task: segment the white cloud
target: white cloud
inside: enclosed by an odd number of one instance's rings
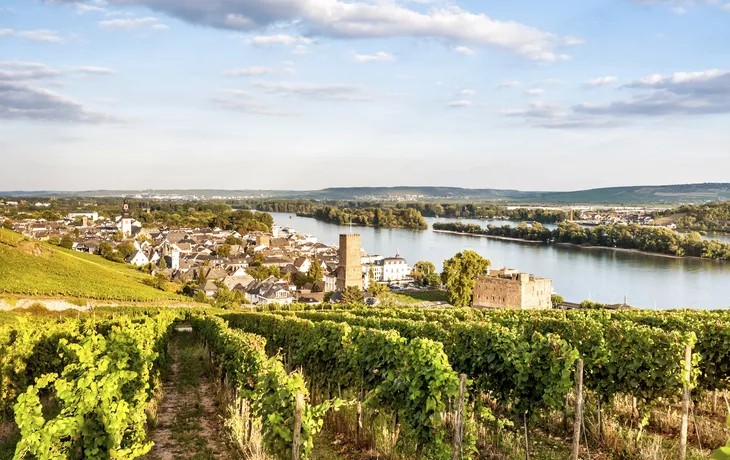
[[[725,4],[721,6],[721,8],[723,11],[727,11],[730,12],[730,3],[725,3]]]
[[[501,82],[498,86],[499,88],[503,88],[514,87],[518,86],[522,83],[516,80],[508,80]]]
[[[123,30],[131,30],[146,27],[154,28],[156,26],[165,25],[163,24],[159,24],[159,19],[155,17],[143,17],[141,18],[135,18],[119,19],[105,20],[98,22],[98,25],[105,28]]]
[[[467,96],[472,96],[476,94],[476,91],[471,89],[462,89],[459,94]]]
[[[97,104],[110,105],[114,105],[118,103],[119,102],[117,99],[113,98],[96,98],[91,100],[91,102]]]
[[[460,54],[467,55],[475,55],[476,53],[474,50],[465,46],[459,46],[454,48],[454,51]]]
[[[54,31],[46,29],[40,29],[38,30],[33,30],[21,31],[16,34],[19,36],[35,42],[44,43],[50,43],[59,44],[65,41],[60,37]]]
[[[626,84],[622,88],[638,91],[631,97],[618,100],[607,104],[585,103],[574,107],[574,111],[581,114],[600,115],[621,117],[632,116],[705,115],[709,114],[730,113],[730,71],[714,69],[700,72],[679,72],[668,76],[657,74],[644,77]]]
[[[386,52],[377,52],[377,53],[370,55],[353,53],[352,55],[353,59],[357,62],[374,62],[395,61],[395,57],[391,54]]]
[[[164,24],[156,24],[151,27],[154,30],[160,31],[164,31],[169,30],[170,27],[168,25]]]
[[[249,91],[241,90],[234,90],[223,90],[221,96],[214,98],[213,101],[220,107],[228,110],[253,114],[272,116],[289,116],[293,113],[279,109],[262,101],[253,99]]]
[[[32,86],[25,82],[0,81],[0,118],[4,119],[94,123],[116,121],[113,117],[102,113],[90,111],[78,102],[47,89]]]
[[[678,7],[672,7],[670,10],[673,14],[678,15],[683,15],[687,13],[687,11],[685,8],[677,6]]]
[[[613,76],[606,76],[588,80],[584,85],[585,87],[592,88],[596,88],[604,86],[613,84],[617,82],[617,78]]]
[[[92,66],[80,66],[73,69],[78,72],[80,77],[86,77],[99,76],[112,75],[118,73],[118,71],[114,69],[104,67]]]
[[[61,76],[61,72],[44,64],[34,62],[14,61],[0,61],[0,80],[31,80]]]
[[[233,30],[249,31],[264,30],[275,25],[301,19],[300,27],[315,36],[350,39],[385,38],[403,37],[435,39],[476,47],[489,46],[515,53],[531,60],[550,62],[567,59],[567,55],[557,52],[561,48],[582,43],[578,38],[561,36],[509,20],[499,20],[481,13],[473,13],[453,5],[432,8],[426,12],[413,10],[395,1],[355,2],[339,0],[231,0],[201,1],[159,0],[108,0],[109,4],[119,6],[144,6],[194,24]]]
[[[532,118],[559,118],[567,115],[567,111],[557,104],[549,102],[538,101],[530,104],[529,108],[523,109],[508,109],[502,110],[502,114],[506,116],[516,116]]]
[[[449,103],[448,106],[454,108],[465,108],[470,107],[473,105],[472,101],[466,100],[457,100]]]
[[[295,36],[283,34],[278,34],[276,35],[257,36],[245,40],[249,43],[256,45],[281,45],[304,44],[308,44],[312,43],[312,39],[300,36]]]
[[[538,88],[533,88],[525,91],[525,94],[529,96],[541,96],[545,94],[545,90]]]
[[[5,7],[0,7],[0,13],[13,13],[14,11],[14,9]]]
[[[286,95],[295,95],[307,98],[321,100],[339,100],[362,101],[373,100],[376,96],[363,86],[341,83],[317,84],[293,83],[279,83],[259,81],[252,84],[268,93]]]
[[[0,37],[11,36],[15,33],[13,29],[6,28],[4,29],[0,29]]]
[[[104,12],[108,11],[104,8],[79,2],[76,2],[71,5],[75,7],[79,14],[84,14],[90,12]]]
[[[292,52],[293,54],[298,55],[303,55],[308,53],[309,51],[308,47],[304,45],[297,45]]]
[[[247,67],[248,68],[231,69],[224,72],[223,75],[229,77],[240,77],[259,76],[272,75],[291,74],[295,71],[289,67],[275,67],[257,66]]]

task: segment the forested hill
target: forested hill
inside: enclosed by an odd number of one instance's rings
[[[253,190],[249,189],[233,190],[106,190],[75,192],[41,191],[26,191],[0,192],[0,196],[12,197],[47,196],[70,196],[89,197],[118,196],[201,199],[224,198],[228,199],[243,198],[258,198],[379,201],[394,200],[408,200],[427,201],[431,200],[478,201],[506,204],[557,204],[644,205],[673,205],[730,200],[730,182],[653,186],[626,186],[562,192],[526,191],[486,188],[474,189],[454,187],[412,186],[382,187],[346,187],[315,190]]]

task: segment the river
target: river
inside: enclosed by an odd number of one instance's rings
[[[456,219],[426,218],[430,230],[416,231],[400,229],[380,229],[352,226],[352,232],[361,234],[362,248],[369,253],[390,256],[398,252],[412,265],[419,260],[430,260],[440,269],[444,260],[465,249],[473,250],[492,261],[492,268],[508,267],[552,279],[555,291],[569,301],[579,302],[586,299],[604,303],[622,303],[625,295],[630,305],[647,308],[698,308],[709,309],[730,307],[730,262],[666,257],[604,249],[584,249],[573,247],[502,241],[465,235],[456,235],[433,232],[430,228],[434,222],[448,222]],[[324,244],[338,245],[338,234],[350,232],[350,228],[287,213],[270,213],[278,225],[291,227],[298,231],[316,236]],[[503,225],[511,222],[460,219],[461,222]]]

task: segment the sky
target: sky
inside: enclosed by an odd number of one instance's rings
[[[432,185],[533,190],[574,190],[607,186],[730,181],[730,0],[370,0],[1,0],[0,5],[0,190],[180,189],[315,189],[338,186]]]

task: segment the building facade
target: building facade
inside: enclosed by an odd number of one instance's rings
[[[336,284],[337,290],[344,291],[345,287],[354,286],[363,289],[363,276],[361,260],[361,240],[359,234],[341,234],[339,240],[340,243],[338,253],[337,283]]]
[[[552,281],[548,279],[538,278],[526,273],[521,273],[515,270],[505,268],[500,270],[493,270],[487,275],[478,277],[476,283],[473,294],[473,306],[477,308],[541,309],[548,309],[552,307],[551,299],[552,291]]]

